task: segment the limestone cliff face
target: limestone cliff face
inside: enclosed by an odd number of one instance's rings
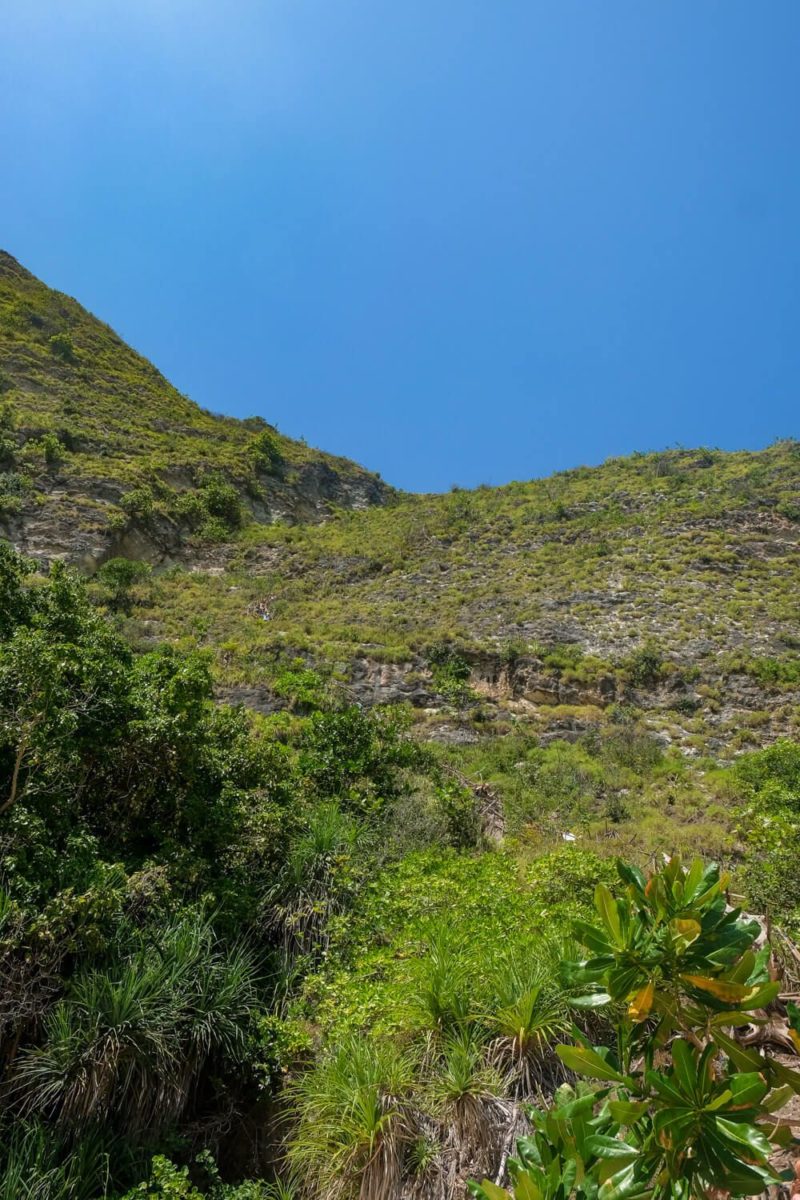
[[[146,515],[125,515],[124,524],[113,519],[124,510],[125,496],[134,489],[102,479],[78,478],[60,472],[36,477],[22,503],[0,514],[0,534],[20,551],[45,564],[60,558],[90,573],[109,558],[117,556],[143,560],[159,567],[182,562],[211,568],[225,551],[167,510]],[[310,462],[299,467],[291,480],[272,481],[268,492],[256,500],[243,493],[241,500],[243,519],[268,524],[279,521],[298,525],[326,520],[334,509],[360,509],[385,502],[391,490],[367,472],[341,474],[324,462]]]

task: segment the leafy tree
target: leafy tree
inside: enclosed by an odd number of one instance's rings
[[[403,770],[422,766],[427,760],[425,752],[404,736],[408,725],[408,716],[399,711],[385,710],[369,713],[352,704],[337,710],[317,713],[312,716],[303,736],[300,767],[312,790],[318,795],[339,798],[343,808],[362,813],[379,812],[387,800],[397,795]]]
[[[258,434],[251,445],[255,468],[270,473],[278,472],[283,463],[283,457],[277,437],[271,430],[265,429]]]
[[[34,562],[15,553],[6,543],[0,542],[0,641],[8,638],[17,626],[30,621],[35,607],[35,597],[27,584],[35,568]]]
[[[664,668],[663,656],[659,648],[652,640],[648,640],[626,659],[623,665],[632,685],[636,687],[651,687],[657,684],[663,676]]]
[[[800,928],[800,881],[796,867],[800,851],[800,746],[785,739],[761,751],[741,757],[732,773],[744,800],[738,821],[747,841],[747,864],[744,883],[753,902],[762,908],[784,916],[794,928]]]
[[[92,610],[81,588],[57,564],[49,585],[24,613],[24,602],[18,598],[19,615],[29,617],[28,624],[19,623],[0,652],[0,816],[25,796],[53,804],[70,784],[76,789],[84,767],[98,756],[114,737],[124,699],[126,673],[131,661],[130,652]],[[13,573],[9,583],[14,598]]]
[[[239,494],[234,486],[225,482],[220,476],[213,476],[203,482],[201,490],[206,511],[212,517],[220,519],[228,529],[238,528],[242,522],[242,512]]]
[[[465,706],[472,697],[469,681],[471,672],[468,661],[455,647],[446,642],[435,644],[429,651],[428,660],[436,690],[449,702],[457,707]]]

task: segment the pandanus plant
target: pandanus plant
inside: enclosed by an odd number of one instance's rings
[[[523,959],[519,953],[508,955],[497,965],[496,974],[499,985],[498,1005],[486,1020],[494,1036],[490,1049],[491,1061],[502,1074],[508,1089],[517,1097],[532,1097],[544,1084],[563,1081],[564,1069],[558,1062],[554,1063],[550,1048],[554,1040],[568,1031],[569,1025],[563,993],[558,993],[553,985],[553,974],[546,969],[546,952],[552,947],[545,947],[540,959],[531,960],[530,954]]]
[[[319,1061],[315,1068],[301,1076],[292,1088],[299,1118],[288,1143],[290,1174],[302,1195],[313,1200],[386,1200],[396,1194],[403,1155],[416,1133],[411,1124],[408,1101],[414,1078],[414,1061],[389,1042],[352,1036]]]
[[[580,1096],[571,1095],[548,1112],[532,1114],[534,1134],[519,1141],[517,1158],[508,1163],[513,1192],[489,1180],[469,1185],[476,1200],[638,1200],[686,1200],[753,1195],[780,1181],[770,1162],[774,1150],[791,1142],[791,1127],[775,1115],[793,1094],[800,1094],[800,1074],[764,1052],[737,1042],[735,1028],[764,1020],[758,1013],[777,998],[780,985],[769,978],[769,948],[753,949],[760,925],[726,904],[727,880],[715,866],[696,861],[687,867],[675,856],[647,879],[638,869],[618,863],[622,889],[616,897],[602,884],[594,892],[598,923],[578,922],[574,933],[589,956],[564,965],[565,983],[586,989],[573,1003],[582,1008],[609,1008],[620,1013],[615,1046],[594,1046],[574,1027],[575,1044],[556,1047],[558,1056],[569,1070],[596,1082]]]

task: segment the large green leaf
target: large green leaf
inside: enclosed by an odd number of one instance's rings
[[[531,1173],[527,1171],[519,1172],[514,1181],[515,1195],[515,1200],[542,1200],[543,1192],[541,1188]],[[567,1195],[570,1189],[565,1187],[564,1194]],[[495,1200],[490,1196],[489,1200]]]
[[[617,904],[608,888],[603,883],[598,883],[595,889],[594,898],[595,906],[611,938],[613,944],[620,948],[624,945],[622,930]]]
[[[745,1072],[735,1074],[728,1079],[727,1084],[733,1096],[733,1104],[737,1107],[748,1107],[760,1104],[770,1088],[768,1083],[759,1072]]]
[[[634,1101],[617,1100],[609,1102],[608,1107],[609,1112],[614,1121],[621,1125],[630,1126],[642,1117],[649,1107],[647,1101]]]
[[[681,1107],[686,1104],[686,1099],[673,1080],[657,1072],[649,1071],[645,1073],[645,1079],[649,1087],[655,1091],[664,1099],[675,1105]]]
[[[686,986],[709,996],[725,1005],[733,1005],[742,1010],[761,1008],[771,1002],[779,993],[781,985],[777,982],[771,982],[759,985],[742,984],[729,980],[707,976],[691,974],[685,974],[680,977]]]
[[[674,1077],[680,1088],[687,1096],[696,1097],[702,1082],[692,1049],[687,1041],[679,1039],[672,1043],[671,1048],[674,1071]]]
[[[623,1083],[630,1082],[625,1076],[615,1069],[596,1051],[587,1047],[559,1045],[556,1049],[556,1054],[567,1067],[579,1074],[583,1074],[590,1078]]]
[[[716,1127],[727,1140],[748,1150],[764,1160],[768,1159],[772,1148],[769,1141],[755,1126],[741,1122],[731,1121],[718,1115],[715,1119]]]
[[[588,1152],[598,1158],[609,1159],[633,1159],[639,1156],[640,1151],[635,1147],[629,1145],[620,1139],[598,1134],[587,1137],[586,1146]]]
[[[778,1081],[783,1084],[789,1085],[796,1094],[800,1094],[800,1073],[788,1067],[776,1060],[770,1060],[769,1068],[772,1076]]]
[[[756,1069],[761,1065],[762,1059],[758,1052],[741,1046],[733,1038],[719,1030],[715,1030],[714,1041],[718,1048],[724,1052],[736,1066],[745,1071]]]
[[[641,968],[623,965],[609,971],[607,978],[607,988],[614,999],[625,999],[638,990],[646,980],[646,976]]]
[[[710,1023],[713,1028],[720,1026],[724,1027],[737,1026],[741,1026],[760,1023],[759,1019],[755,1018],[751,1012],[721,1010],[721,1011],[711,1014]]]
[[[602,991],[590,993],[577,997],[569,997],[568,1002],[569,1006],[580,1009],[592,1009],[602,1007],[611,1002],[611,997],[608,992]]]
[[[595,955],[608,956],[612,951],[612,946],[605,935],[595,926],[581,920],[576,920],[573,924],[574,935],[581,944],[587,946]]]
[[[705,1175],[710,1185],[729,1190],[734,1195],[752,1196],[762,1192],[772,1183],[778,1182],[777,1177],[768,1166],[742,1160],[721,1137],[709,1137],[704,1140],[700,1149],[700,1156],[705,1164]]]
[[[634,1200],[638,1197],[644,1197],[649,1195],[651,1190],[648,1184],[639,1177],[636,1170],[636,1164],[632,1163],[625,1166],[602,1184],[598,1193],[598,1200]]]
[[[684,902],[689,905],[702,888],[701,886],[704,878],[704,866],[702,861],[699,857],[694,859],[689,870],[684,883]]]
[[[775,1112],[789,1102],[794,1094],[794,1090],[790,1085],[786,1084],[775,1090],[763,1101],[761,1106],[763,1111],[770,1113]]]
[[[510,1192],[485,1178],[480,1185],[473,1181],[468,1181],[468,1187],[472,1195],[478,1200],[514,1200]],[[529,1200],[541,1200],[541,1192],[537,1191],[535,1194],[531,1194]]]
[[[615,865],[618,873],[623,882],[632,887],[640,896],[644,895],[646,884],[646,880],[644,875],[640,869],[630,864],[625,863],[621,860],[617,860]]]

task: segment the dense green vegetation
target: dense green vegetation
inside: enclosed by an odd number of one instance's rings
[[[112,1156],[114,1185],[142,1168],[155,1145],[216,1145],[233,1113],[256,1106],[280,1066],[276,1029],[260,1023],[289,983],[315,962],[324,944],[326,922],[359,886],[401,778],[426,767],[425,754],[404,738],[402,718],[343,707],[319,712],[290,730],[259,725],[241,711],[213,705],[207,657],[164,648],[136,658],[89,601],[82,585],[58,566],[47,581],[31,579],[31,565],[1,549],[0,776],[0,953],[3,965],[0,1010],[6,1133],[14,1129],[7,1172],[33,1170],[25,1155],[47,1156],[47,1170],[73,1172],[75,1155],[84,1155],[96,1190],[109,1170],[110,1147],[125,1142]],[[50,1164],[57,1144],[66,1158]]]
[[[91,588],[58,564],[44,579],[30,563],[4,548],[0,554],[0,1029],[2,1197],[206,1196],[226,1200],[272,1196],[394,1195],[403,1178],[431,1197],[460,1194],[469,1176],[492,1172],[526,1100],[569,1077],[552,1047],[573,1029],[589,1040],[612,1027],[615,1009],[580,1008],[581,980],[566,980],[560,963],[577,955],[573,922],[589,920],[596,883],[613,879],[614,830],[630,829],[629,858],[680,844],[683,821],[700,795],[707,806],[684,839],[738,864],[737,883],[790,929],[798,919],[798,896],[780,885],[795,846],[800,751],[788,742],[741,758],[733,769],[698,769],[653,741],[643,724],[622,711],[596,736],[543,748],[525,734],[457,752],[418,741],[406,709],[358,709],[312,671],[287,672],[288,708],[267,718],[213,703],[209,655],[165,646],[135,654],[117,632],[134,580],[114,566]],[[505,843],[487,842],[483,810],[488,779],[507,813]],[[577,829],[578,845],[564,845],[559,830]]]
[[[800,456],[795,442],[781,442],[760,453],[715,454],[678,450],[617,460],[543,480],[444,496],[404,497],[387,506],[340,513],[323,525],[249,525],[225,548],[213,573],[173,567],[139,590],[125,630],[134,644],[193,637],[213,651],[215,676],[225,690],[254,689],[266,701],[277,693],[280,676],[296,662],[331,676],[367,702],[376,691],[412,698],[430,732],[453,719],[481,734],[527,723],[538,734],[560,730],[568,719],[593,724],[612,703],[643,707],[650,723],[690,754],[715,755],[723,744],[732,751],[760,746],[765,736],[798,736],[798,609],[796,577],[800,524],[784,513],[788,497],[800,495]]]

